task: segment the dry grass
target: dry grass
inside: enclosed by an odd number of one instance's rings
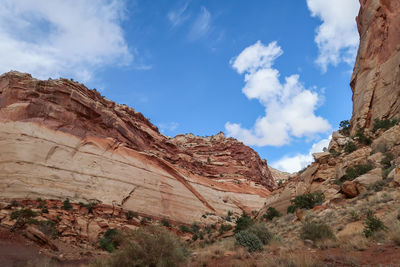
[[[314,256],[309,253],[294,254],[292,253],[283,253],[279,255],[269,258],[259,266],[272,267],[313,267],[326,266],[321,260]]]
[[[346,250],[350,250],[363,251],[367,249],[369,245],[369,240],[368,240],[361,234],[353,234],[355,235],[351,235],[338,238],[338,241],[337,241],[340,247],[346,249]]]

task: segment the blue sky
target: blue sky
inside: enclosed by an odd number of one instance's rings
[[[227,135],[235,137],[252,147],[274,167],[291,172],[300,169],[312,161],[310,153],[320,150],[327,145],[330,134],[342,120],[350,118],[352,106],[349,82],[359,41],[355,20],[359,7],[358,0],[257,0],[249,1],[165,0],[149,1],[75,0],[67,1],[23,0],[17,1],[3,0],[0,6],[0,71],[18,70],[31,73],[37,78],[60,77],[72,78],[100,91],[109,99],[132,107],[146,116],[165,134],[171,136],[181,133],[191,133],[204,136],[224,131]]]

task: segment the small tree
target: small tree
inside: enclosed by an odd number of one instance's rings
[[[241,216],[241,217],[236,220],[236,225],[234,231],[236,233],[237,233],[248,228],[249,227],[254,224],[254,222],[249,215],[247,215],[244,211]]]

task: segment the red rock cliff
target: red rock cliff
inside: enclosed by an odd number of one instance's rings
[[[400,0],[360,0],[361,7],[357,20],[358,28],[360,36],[360,45],[351,81],[351,85],[353,92],[353,113],[351,121],[353,126],[360,125],[361,127],[372,128],[374,119],[388,119],[399,116],[400,110],[400,15]]]
[[[11,72],[0,76],[0,190],[2,197],[17,198],[45,197],[62,199],[68,197],[75,201],[95,199],[105,204],[114,205],[160,217],[167,217],[182,221],[192,221],[198,219],[206,211],[221,213],[237,209],[252,209],[262,206],[263,200],[276,185],[265,161],[261,160],[256,152],[234,139],[226,137],[222,134],[203,138],[189,135],[170,138],[163,135],[143,115],[124,105],[119,105],[101,96],[97,91],[88,89],[81,84],[64,79],[43,81],[32,78],[29,74]]]

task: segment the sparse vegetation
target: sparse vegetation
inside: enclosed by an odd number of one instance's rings
[[[338,157],[341,153],[337,151],[334,149],[330,149],[329,152],[332,156],[333,154],[333,157],[336,157],[334,158]]]
[[[265,224],[259,223],[255,223],[247,229],[247,231],[256,235],[264,245],[266,245],[270,242],[273,237],[273,234],[268,231]]]
[[[357,149],[357,145],[352,141],[348,141],[345,145],[344,147],[344,151],[349,154],[350,153],[356,150]]]
[[[384,154],[384,158],[381,161],[382,168],[384,169],[388,169],[392,166],[391,162],[394,158],[394,157],[393,153],[389,152],[387,152]]]
[[[51,238],[56,238],[59,234],[59,233],[56,227],[56,223],[54,221],[48,220],[46,221],[39,221],[38,224],[38,229],[47,236]]]
[[[235,234],[236,243],[247,248],[249,252],[262,251],[263,249],[262,243],[260,239],[253,233],[246,230],[242,231],[241,231]]]
[[[38,214],[30,209],[20,209],[22,210],[17,210],[12,212],[10,216],[11,221],[12,220],[16,220],[16,222],[13,227],[12,230],[16,228],[20,228],[26,225],[27,224],[37,224],[37,220],[35,219],[34,218],[38,216]]]
[[[237,233],[248,228],[252,225],[254,224],[254,222],[250,216],[247,213],[243,212],[241,216],[241,217],[236,220],[236,225],[234,231],[236,233]]]
[[[224,233],[233,229],[233,226],[229,224],[221,224],[221,227],[220,225],[219,231],[220,235]]]
[[[327,224],[323,223],[309,222],[305,222],[302,227],[301,232],[301,236],[300,234],[301,239],[306,240],[310,240],[316,242],[316,241],[320,241],[328,239],[334,239],[335,237],[331,229]]]
[[[358,164],[353,167],[350,167],[346,169],[346,173],[340,180],[342,181],[353,180],[358,177],[368,172],[373,169],[373,165],[369,163],[365,164]]]
[[[398,120],[396,119],[388,120],[390,119],[378,120],[380,119],[375,119],[374,121],[374,125],[372,130],[374,133],[379,129],[384,129],[385,131],[389,129],[398,123]]]
[[[339,132],[340,133],[345,136],[349,136],[350,134],[350,122],[348,120],[344,120],[340,122],[339,127],[340,127]]]
[[[371,210],[370,209],[367,213],[367,215],[366,219],[364,223],[364,228],[363,232],[366,238],[367,237],[368,238],[372,236],[375,232],[381,231],[385,231],[388,229],[387,228],[381,220],[373,214]]]
[[[133,219],[134,218],[138,218],[138,216],[139,216],[137,212],[129,211],[125,213],[126,219],[129,220]]]
[[[166,267],[179,266],[185,262],[189,255],[188,251],[179,238],[163,227],[150,226],[148,227],[138,229],[128,234],[124,240],[124,243],[119,250],[112,254],[111,258],[106,262],[97,264],[100,266],[108,266],[112,267],[127,266],[145,266]]]
[[[186,233],[193,233],[193,232],[188,226],[184,225],[181,225],[178,227],[181,232]]]
[[[270,207],[266,210],[268,211],[262,216],[267,220],[271,220],[276,217],[280,217],[281,215],[274,207]]]
[[[303,195],[297,196],[293,199],[291,201],[292,205],[288,208],[288,212],[292,213],[293,212],[297,209],[310,209],[314,208],[317,204],[322,204],[325,198],[323,194],[319,192],[314,192],[316,193],[308,193]]]
[[[110,229],[108,229],[105,233],[103,237],[99,239],[99,243],[101,248],[111,253],[112,252],[121,244],[122,236],[121,232],[118,230],[114,228]]]
[[[162,219],[161,222],[162,225],[166,227],[171,227],[171,226],[170,222],[166,219]]]
[[[370,145],[372,142],[371,138],[365,135],[365,132],[363,128],[358,128],[356,132],[355,136],[359,143],[366,145]]]
[[[69,199],[67,197],[67,199],[63,201],[63,204],[61,208],[67,211],[72,209],[73,208],[72,204],[71,204]]]

